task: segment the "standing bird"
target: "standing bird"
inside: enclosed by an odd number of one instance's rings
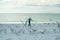
[[[29,17],[28,22],[28,26],[31,26],[31,21],[32,21],[31,17]]]
[[[31,22],[32,20],[30,16],[25,22],[25,25],[29,24],[27,25],[30,26],[31,26]]]

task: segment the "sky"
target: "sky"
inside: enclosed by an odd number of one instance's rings
[[[25,21],[25,20],[29,18],[27,17],[32,17],[32,19],[33,19],[40,22],[45,22],[52,21],[56,21],[60,22],[60,18],[59,20],[60,14],[60,0],[0,0],[0,22],[21,22],[21,20]],[[43,14],[46,13],[50,14],[51,15]],[[41,13],[43,13],[42,15],[41,17]],[[15,14],[10,14],[13,13]],[[18,14],[16,14],[17,12]],[[21,14],[19,14],[19,13],[20,13]],[[25,13],[25,14],[24,15],[24,13]],[[26,13],[27,13],[27,14],[26,15]],[[33,15],[33,13],[34,13],[34,14]],[[37,14],[38,13],[40,14]],[[54,14],[54,15],[53,16],[53,14]],[[22,18],[23,18],[23,19],[22,20]]]
[[[60,13],[60,0],[0,0],[0,13]]]

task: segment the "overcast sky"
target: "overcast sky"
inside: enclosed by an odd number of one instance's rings
[[[28,18],[29,16],[31,16],[33,19],[39,19],[37,21],[48,21],[50,18],[54,19],[56,21],[57,20],[57,21],[60,21],[60,19],[59,19],[60,15],[59,14],[54,16],[52,15],[52,17],[51,16],[45,15],[43,16],[43,15],[42,16],[39,14],[39,17],[38,14],[37,15],[34,14],[34,16],[32,14],[30,15],[29,14],[24,14],[22,15],[22,14],[4,14],[4,13],[60,13],[60,0],[0,0],[0,22],[17,22],[17,21],[22,21],[20,20],[21,19],[23,18],[23,20],[25,20],[25,18]],[[3,13],[2,15],[1,13]],[[50,18],[47,17],[50,17]],[[32,16],[31,15],[32,15]],[[59,16],[58,15],[59,15]],[[41,17],[41,18],[40,18]],[[42,17],[43,17],[43,18]]]
[[[0,0],[0,13],[60,13],[60,0]]]

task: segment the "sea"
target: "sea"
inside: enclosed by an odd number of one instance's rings
[[[0,13],[0,22],[23,22],[29,19],[30,16],[33,21],[34,22],[60,22],[60,14],[56,13]]]

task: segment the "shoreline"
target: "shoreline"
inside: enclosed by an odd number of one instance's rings
[[[25,22],[0,22],[0,24],[25,24]],[[42,23],[60,23],[58,22],[30,22],[33,23],[37,24]]]

